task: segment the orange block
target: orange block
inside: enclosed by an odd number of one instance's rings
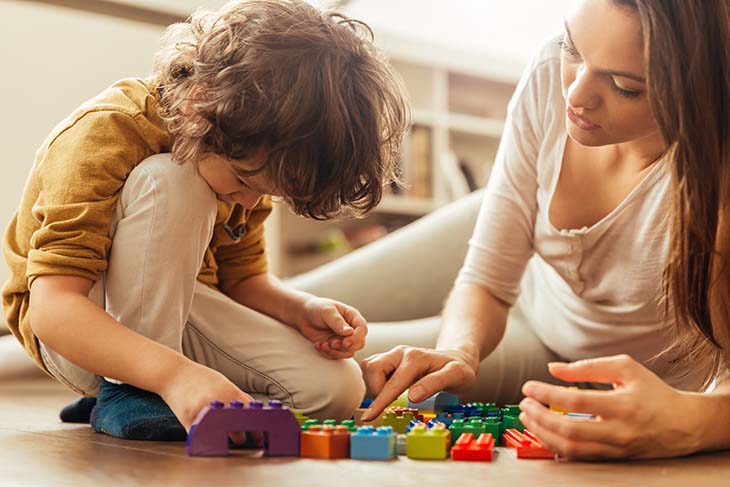
[[[301,440],[300,453],[301,457],[310,458],[336,459],[337,458],[349,458],[350,454],[350,431],[346,426],[320,425],[313,425],[306,431],[301,431]]]

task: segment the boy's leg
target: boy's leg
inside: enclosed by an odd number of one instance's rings
[[[332,418],[340,420],[349,418],[364,396],[364,385],[359,367],[354,360],[329,360],[318,353],[311,342],[294,329],[270,317],[241,305],[214,288],[197,283],[193,304],[183,338],[183,351],[189,358],[221,372],[244,391],[258,398],[280,400],[286,405],[314,418],[325,419]]]
[[[138,165],[130,174],[121,192],[112,226],[112,244],[108,258],[109,266],[104,278],[93,287],[91,298],[121,323],[140,334],[181,352],[184,325],[191,305],[196,278],[201,266],[204,253],[211,239],[217,208],[215,195],[193,167],[174,164],[167,153],[150,157]],[[44,361],[53,374],[60,380],[84,395],[95,396],[101,393],[92,421],[97,429],[118,436],[141,439],[148,433],[158,440],[160,431],[176,431],[178,436],[181,427],[159,396],[125,385],[116,386],[69,362],[48,347],[43,346]],[[151,417],[156,428],[149,430]]]

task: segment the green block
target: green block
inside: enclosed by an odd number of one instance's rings
[[[472,433],[476,439],[477,437],[486,431],[486,426],[482,418],[474,417],[467,421],[461,420],[454,420],[449,428],[448,428],[451,434],[451,444],[453,447],[454,444],[463,433]]]
[[[412,459],[434,459],[443,460],[447,458],[450,443],[450,434],[443,424],[436,425],[430,430],[427,429],[425,424],[418,424],[412,428],[406,437],[406,455]]]
[[[355,432],[357,428],[354,419],[347,419],[349,420],[345,420],[340,423],[341,426],[346,426],[350,432]]]
[[[319,425],[319,421],[315,419],[307,419],[301,426],[302,431],[307,431],[311,425]]]
[[[495,441],[495,445],[497,446],[501,445],[501,422],[498,417],[486,417],[483,423],[486,433],[491,433]]]
[[[501,428],[501,435],[508,429],[516,429],[521,432],[523,432],[525,428],[521,421],[520,421],[518,417],[514,416],[504,415]]]

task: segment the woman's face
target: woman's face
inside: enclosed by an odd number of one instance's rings
[[[565,34],[562,42],[561,67],[562,90],[566,103],[566,126],[571,138],[582,145],[595,146],[624,143],[655,135],[658,129],[647,100],[646,73],[641,26],[638,14],[630,8],[616,6],[613,0],[574,0],[565,19]]]

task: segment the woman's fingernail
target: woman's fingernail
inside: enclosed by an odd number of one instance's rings
[[[361,420],[364,421],[370,421],[370,417],[372,413],[372,411],[371,409],[367,409],[363,414],[361,417]]]

